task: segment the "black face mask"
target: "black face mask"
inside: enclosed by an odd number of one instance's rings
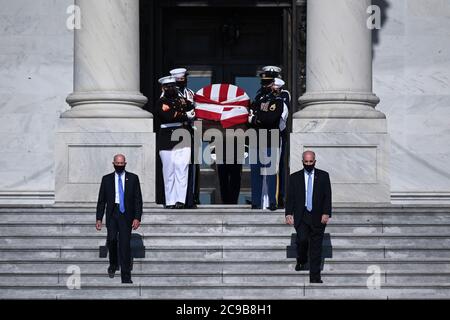
[[[170,98],[173,98],[177,96],[177,89],[172,87],[171,88],[167,88],[165,91],[165,95]]]
[[[176,83],[177,87],[181,90],[185,90],[184,89],[186,86],[186,82],[184,81],[177,81]]]
[[[261,93],[263,94],[267,94],[271,92],[271,88],[269,87],[262,87],[261,89]]]
[[[303,164],[304,168],[307,172],[312,172],[313,168],[314,170],[315,164],[309,165]]]
[[[116,173],[121,174],[124,172],[125,168],[125,166],[120,166],[114,165],[114,166]]]

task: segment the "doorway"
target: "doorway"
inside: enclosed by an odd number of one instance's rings
[[[220,7],[210,6],[206,7],[154,6],[153,11],[155,19],[152,23],[156,28],[151,35],[144,36],[156,44],[151,57],[141,56],[141,64],[148,64],[147,57],[154,61],[153,72],[156,76],[153,80],[153,97],[156,98],[160,89],[156,79],[161,76],[165,76],[172,68],[185,67],[190,71],[188,87],[195,92],[206,85],[216,83],[227,83],[234,84],[244,89],[252,100],[260,85],[259,72],[264,65],[276,65],[283,66],[283,8],[269,7]],[[218,175],[214,164],[210,165],[202,164],[200,168],[200,204],[221,204]],[[244,165],[242,174],[239,204],[246,204],[250,199],[251,182],[250,177],[250,169],[248,165]],[[158,203],[163,203],[162,177],[157,175],[156,199]],[[160,172],[160,161],[157,161],[157,173]],[[202,148],[207,148],[208,144],[204,142]]]

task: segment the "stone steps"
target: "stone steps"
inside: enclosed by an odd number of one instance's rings
[[[292,226],[283,224],[281,220],[278,224],[272,223],[247,223],[243,222],[207,223],[178,223],[165,223],[167,224],[147,222],[142,224],[138,233],[147,234],[162,234],[166,233],[191,234],[244,234],[263,235],[267,234],[288,235],[294,231]],[[332,223],[327,227],[326,232],[332,234],[409,234],[428,234],[432,235],[450,232],[450,224],[437,223],[435,224],[399,224],[355,223]],[[77,235],[90,234],[95,231],[94,223],[90,222],[62,223],[36,222],[36,223],[29,222],[25,223],[0,223],[0,233],[2,236],[25,235],[40,235],[44,234],[49,235]],[[102,234],[106,233],[105,227]]]
[[[295,259],[239,259],[217,258],[189,259],[173,259],[143,258],[134,260],[134,271],[155,272],[159,272],[162,270],[171,270],[171,272],[183,272],[195,270],[197,272],[228,271],[253,273],[257,271],[260,272],[294,272]],[[323,271],[336,271],[349,270],[363,272],[367,272],[368,267],[377,266],[382,272],[387,271],[436,272],[440,273],[450,272],[450,260],[446,259],[391,259],[356,258],[352,259],[325,259],[323,266]],[[79,267],[82,272],[96,272],[107,269],[108,265],[107,259],[52,259],[51,258],[38,260],[16,260],[0,261],[0,273],[46,271],[51,270],[55,272],[67,272],[67,267],[75,265]]]
[[[357,207],[336,206],[333,218],[327,227],[324,245],[323,285],[309,284],[309,276],[306,271],[294,272],[295,260],[286,258],[286,246],[290,245],[294,228],[284,224],[284,211],[251,210],[248,206],[232,206],[228,207],[202,206],[196,210],[167,210],[157,206],[145,206],[142,227],[136,232],[141,236],[146,247],[145,258],[133,259],[133,285],[121,285],[119,272],[114,280],[107,277],[108,258],[99,258],[99,245],[105,245],[106,227],[100,232],[95,231],[95,208],[91,205],[65,206],[0,207],[0,298],[35,299],[129,299],[346,299],[397,299],[450,298],[450,207],[424,206],[375,206],[371,208],[365,205]],[[81,269],[82,290],[69,290],[66,285],[71,265]],[[368,289],[367,282],[374,269],[380,272],[380,290]]]
[[[16,299],[85,299],[89,297],[93,299],[116,299],[125,297],[129,299],[249,299],[257,300],[270,299],[393,299],[402,299],[406,297],[410,299],[446,299],[450,294],[450,285],[426,285],[422,284],[402,285],[386,285],[378,289],[369,289],[364,285],[353,285],[349,286],[322,284],[268,286],[264,284],[246,285],[225,284],[215,285],[202,284],[196,285],[191,284],[167,286],[134,284],[128,285],[115,284],[103,285],[83,285],[80,290],[70,290],[64,284],[24,286],[10,285],[0,285],[0,298],[6,297]]]
[[[183,246],[179,247],[161,246],[149,246],[145,248],[145,253],[147,257],[162,259],[181,258],[181,259],[218,258],[228,258],[232,259],[245,258],[259,259],[262,258],[281,259],[286,258],[286,246],[254,246],[250,247],[214,246]],[[372,258],[376,259],[385,258],[450,258],[450,248],[434,247],[417,247],[411,248],[384,246],[367,246],[363,247],[355,246],[350,246],[344,247],[334,246],[332,247],[324,247],[323,252],[325,258],[332,258],[336,259],[347,258]],[[99,258],[99,249],[91,246],[83,247],[79,246],[71,247],[37,247],[31,248],[27,246],[11,247],[13,246],[2,246],[0,249],[0,261],[26,259],[26,260],[37,259],[50,258],[54,259],[59,258],[67,259],[74,258]]]
[[[277,223],[284,222],[284,211],[275,211],[275,212],[255,210],[249,210],[245,212],[237,212],[233,211],[225,212],[195,212],[198,210],[190,210],[186,211],[178,210],[168,210],[160,212],[144,212],[143,217],[143,223],[178,223],[182,224],[191,223],[204,223],[208,222],[213,223],[239,222],[246,223]],[[358,223],[413,224],[429,224],[450,223],[450,213],[423,212],[417,213],[407,213],[403,212],[386,214],[387,213],[348,212],[347,211],[340,213],[335,213],[329,223]],[[74,211],[64,213],[60,212],[50,213],[48,211],[36,212],[0,212],[0,223],[15,223],[34,222],[49,223],[70,223],[81,222],[90,223],[95,222],[95,210],[85,212]]]
[[[199,233],[181,234],[177,233],[143,234],[139,233],[142,237],[145,246],[158,245],[170,245],[174,246],[189,245],[203,245],[207,243],[210,245],[239,245],[243,246],[264,245],[290,245],[290,232],[287,232],[283,235],[269,233],[263,234],[234,234],[218,233],[214,234],[204,233]],[[427,235],[421,234],[334,234],[330,236],[331,245],[336,246],[357,245],[364,246],[368,245],[385,246],[403,246],[408,248],[427,246],[441,248],[446,248],[450,246],[450,234]],[[84,246],[88,245],[97,246],[105,244],[105,232],[95,234],[89,233],[73,235],[0,235],[0,246],[45,246],[54,244],[56,240],[61,246],[75,246],[79,245]],[[324,239],[324,245],[330,240]]]
[[[226,284],[233,284],[237,285],[244,284],[254,285],[259,284],[264,284],[268,286],[291,285],[300,285],[309,284],[309,276],[307,272],[258,272],[250,273],[214,271],[201,273],[189,272],[180,273],[178,272],[145,272],[137,271],[133,273],[134,283],[142,285],[184,285],[191,284],[195,285],[206,284],[215,285]],[[4,273],[0,274],[0,286],[7,285],[41,285],[64,284],[71,280],[72,275],[69,273],[55,272],[15,272],[13,273]],[[438,285],[446,282],[450,276],[450,272],[438,274],[431,272],[390,272],[385,271],[380,273],[380,285],[421,284]],[[339,284],[342,286],[359,285],[363,285],[367,284],[368,276],[367,272],[343,271],[326,271],[322,273],[323,280],[327,283]],[[114,280],[109,279],[105,272],[83,272],[81,275],[81,284],[97,285],[120,284],[120,274],[118,271]]]
[[[423,212],[446,213],[450,213],[450,204],[443,203],[441,204],[399,204],[377,203],[353,203],[349,204],[343,203],[333,203],[333,212],[374,212],[378,213],[403,212]],[[96,209],[96,203],[58,203],[54,204],[24,204],[19,206],[15,204],[2,204],[0,212],[34,212],[38,211],[57,212],[91,211]],[[194,211],[205,212],[230,212],[246,210],[251,211],[250,205],[216,205],[202,204]],[[150,212],[169,211],[161,205],[150,203],[144,203],[144,212]],[[171,211],[188,212],[192,212],[192,209],[175,209]]]

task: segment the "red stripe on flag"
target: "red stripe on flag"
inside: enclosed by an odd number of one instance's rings
[[[221,117],[221,114],[204,110],[200,109],[196,109],[195,111],[197,119],[198,118],[203,119],[216,121],[220,121]]]
[[[243,114],[243,115],[236,116],[228,119],[221,120],[221,124],[223,128],[227,128],[240,124],[246,123],[248,119],[248,115],[247,114]]]
[[[223,106],[242,106],[247,107],[249,104],[250,100],[241,100],[243,101],[239,101],[227,103]]]
[[[214,100],[212,100],[207,97],[199,95],[195,95],[194,100],[197,103],[204,103],[211,104],[220,105],[222,104]],[[250,100],[249,99],[245,99],[247,100],[238,101],[227,103],[225,104],[228,106],[248,106]]]
[[[203,90],[203,97],[208,98],[212,97],[211,96],[212,85],[210,85],[206,87]]]
[[[196,109],[196,116],[201,119],[220,121],[223,128],[229,128],[237,125],[246,123],[248,119],[247,109],[241,107],[248,107],[250,103],[250,100],[245,91],[238,87],[236,90],[234,85],[226,84],[213,84],[205,87],[195,95],[194,100],[197,104]]]
[[[219,103],[216,101],[209,99],[209,97],[207,97],[199,95],[195,95],[194,100],[195,102],[199,103],[214,104],[218,105]]]
[[[219,102],[222,102],[228,100],[228,94],[229,84],[222,84],[220,85],[219,94]]]

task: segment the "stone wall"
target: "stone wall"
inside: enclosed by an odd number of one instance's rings
[[[374,79],[374,92],[380,97],[381,101],[377,108],[386,114],[388,122],[388,129],[391,139],[391,192],[394,200],[400,200],[428,202],[433,201],[450,201],[450,42],[450,0],[374,0],[373,4],[379,4],[382,10],[382,28],[375,33],[373,73]]]
[[[36,202],[44,199],[51,200],[54,190],[54,146],[57,121],[61,113],[69,108],[65,101],[73,86],[73,31],[66,29],[67,9],[74,2],[67,0],[41,0],[37,1],[27,0],[0,0],[0,137],[2,154],[0,162],[0,202],[8,202],[12,198],[20,197],[22,203],[27,201]]]

